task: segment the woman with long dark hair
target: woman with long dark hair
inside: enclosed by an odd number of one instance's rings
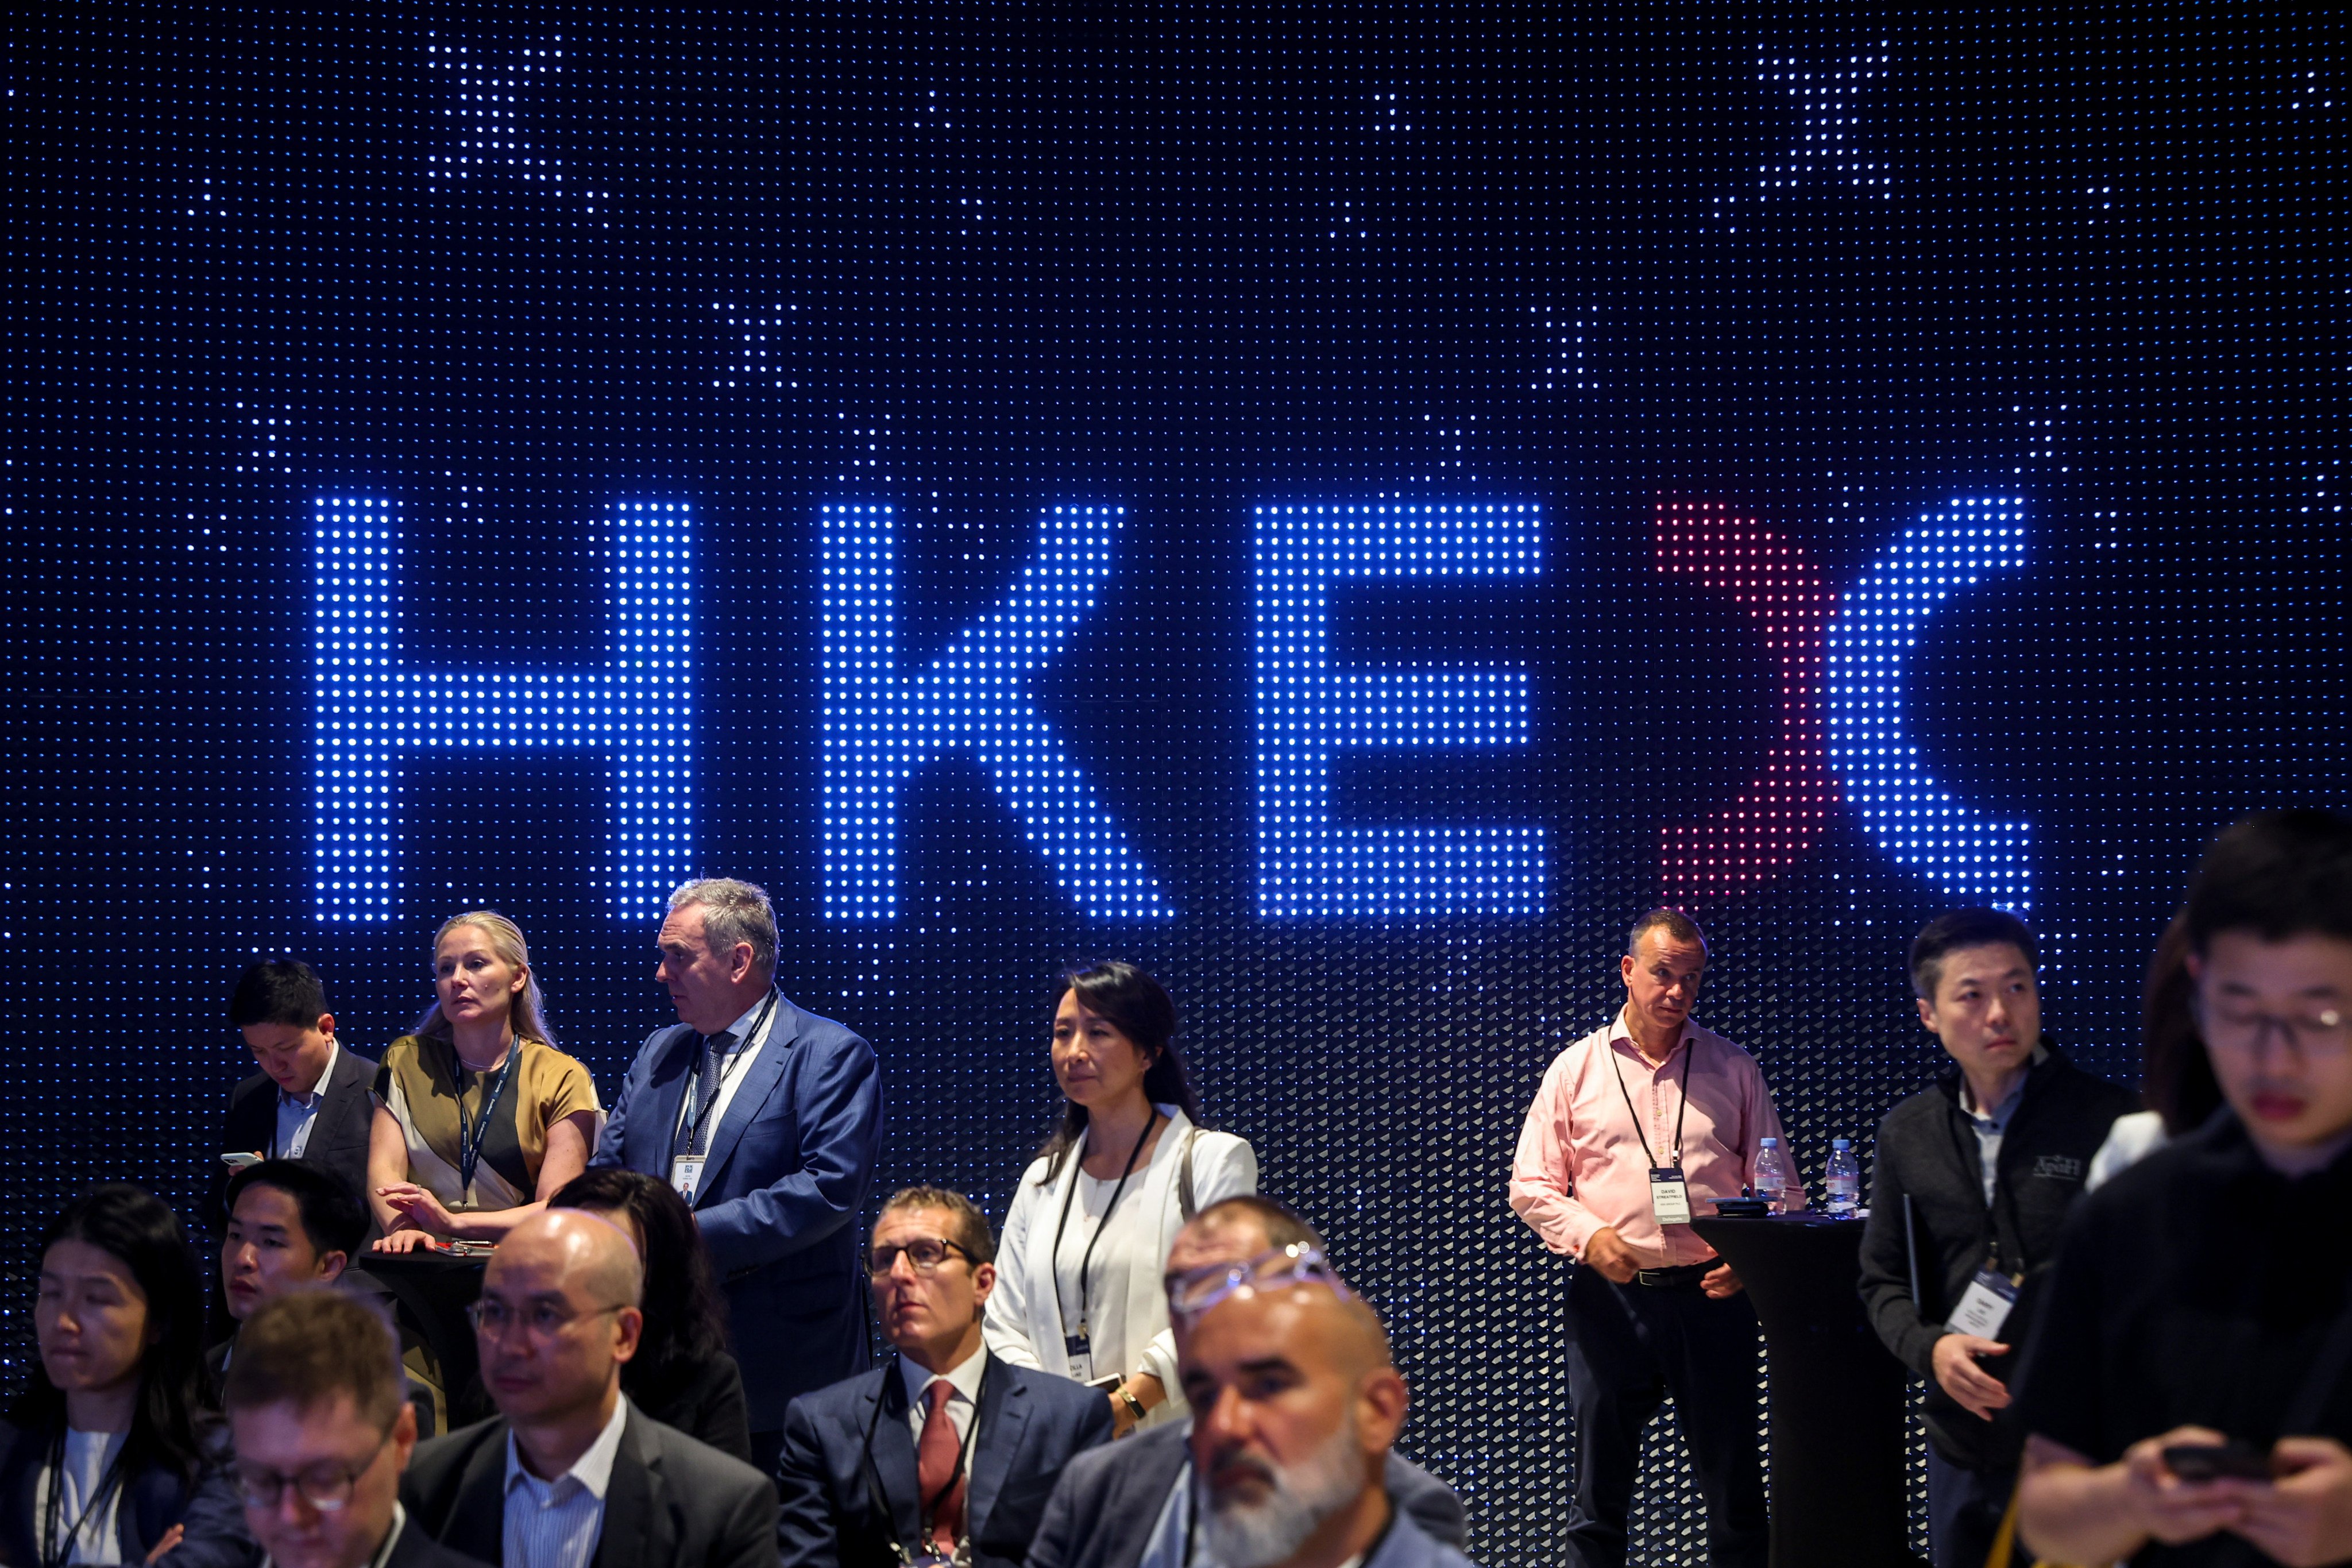
[[[710,1262],[689,1208],[674,1189],[653,1176],[626,1169],[599,1167],[574,1178],[551,1197],[549,1206],[599,1214],[630,1235],[644,1265],[643,1330],[636,1355],[623,1366],[622,1390],[646,1415],[750,1463],[752,1457],[746,1401],[739,1365],[727,1350],[723,1300],[715,1287]]]
[[[2177,914],[2159,938],[2149,964],[2143,995],[2142,1110],[2118,1118],[2090,1165],[2085,1188],[2095,1188],[2142,1158],[2202,1125],[2220,1107],[2223,1099],[2192,1011],[2193,983],[2188,965],[2189,944],[2185,917]]]
[[[203,1292],[198,1265],[170,1207],[135,1185],[106,1183],[78,1197],[44,1235],[34,1315],[40,1361],[0,1426],[0,1561],[26,1564],[142,1564],[168,1552],[171,1568],[231,1568],[257,1557],[236,1492],[220,1463],[219,1429],[201,1405]]]
[[[1109,1400],[1118,1434],[1182,1414],[1162,1277],[1176,1232],[1200,1207],[1256,1188],[1255,1151],[1241,1138],[1200,1128],[1200,1108],[1176,1037],[1174,1004],[1157,980],[1134,965],[1114,960],[1065,975],[1054,1019],[1050,1060],[1065,1099],[1053,1131],[1017,1185],[1005,1220],[995,1289],[987,1311],[986,1344],[1002,1360],[1099,1385]]]

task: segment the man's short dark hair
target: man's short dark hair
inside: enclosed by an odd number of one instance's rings
[[[320,1016],[329,1013],[322,984],[309,965],[299,960],[283,958],[253,961],[241,972],[233,986],[229,1009],[232,1025],[237,1027],[273,1024],[302,1028],[313,1027]]]
[[[288,1404],[301,1411],[314,1410],[339,1393],[349,1393],[361,1420],[374,1428],[387,1426],[395,1416],[406,1391],[397,1338],[383,1313],[349,1293],[327,1289],[294,1291],[264,1304],[241,1326],[225,1383],[224,1404],[229,1412]]]
[[[2271,942],[2309,933],[2352,941],[2352,818],[2330,811],[2305,808],[2264,812],[2243,819],[2221,833],[2211,844],[2192,879],[2184,912],[2190,948],[2201,956],[2214,937],[2226,931],[2248,931]]]
[[[937,1186],[914,1186],[899,1190],[887,1200],[877,1218],[902,1209],[928,1209],[942,1212],[950,1217],[949,1238],[968,1253],[972,1268],[995,1260],[996,1246],[992,1229],[981,1211],[963,1194]]]
[[[1258,1194],[1240,1194],[1207,1205],[1195,1215],[1192,1223],[1214,1225],[1240,1221],[1256,1224],[1265,1232],[1272,1248],[1305,1246],[1326,1250],[1325,1240],[1313,1226],[1294,1210],[1277,1200]]]
[[[370,1229],[371,1216],[363,1200],[341,1173],[305,1161],[281,1158],[264,1161],[236,1173],[226,1189],[224,1210],[232,1215],[240,1195],[252,1186],[268,1186],[284,1193],[296,1201],[304,1234],[319,1254],[338,1251],[355,1260]]]
[[[1940,981],[1944,959],[1952,952],[1995,945],[2009,945],[2020,950],[2030,970],[2037,966],[2037,943],[2031,930],[2019,917],[2005,911],[1983,908],[1969,908],[1945,912],[1928,922],[1913,940],[1908,949],[1907,966],[1914,995],[1931,1002]]]
[[[1681,910],[1661,906],[1645,911],[1634,923],[1629,934],[1625,951],[1628,955],[1638,955],[1639,942],[1644,934],[1654,930],[1664,930],[1669,938],[1681,943],[1695,943],[1706,951],[1707,944],[1704,931],[1696,921]]]

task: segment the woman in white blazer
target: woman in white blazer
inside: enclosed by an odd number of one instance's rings
[[[1198,1102],[1174,1037],[1174,1006],[1162,985],[1134,965],[1109,961],[1066,976],[1055,1017],[1051,1064],[1066,1101],[1055,1131],[1022,1177],[1007,1212],[997,1262],[997,1282],[986,1310],[985,1343],[1001,1360],[1101,1386],[1111,1403],[1117,1435],[1183,1414],[1164,1290],[1164,1266],[1175,1236],[1193,1212],[1228,1196],[1256,1191],[1256,1156],[1242,1138],[1199,1128]]]

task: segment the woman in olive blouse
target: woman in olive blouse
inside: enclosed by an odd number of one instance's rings
[[[523,935],[511,921],[488,910],[457,915],[444,925],[435,940],[436,999],[413,1034],[395,1040],[385,1049],[378,1073],[370,1159],[371,1202],[385,1232],[377,1250],[404,1253],[429,1237],[495,1241],[585,1168],[604,1121],[592,1077],[583,1064],[557,1049],[550,1037]]]

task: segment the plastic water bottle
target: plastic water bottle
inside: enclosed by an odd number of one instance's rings
[[[1766,1200],[1770,1213],[1776,1215],[1787,1212],[1786,1190],[1795,1184],[1795,1178],[1777,1137],[1767,1136],[1761,1139],[1754,1176],[1756,1195]]]
[[[1825,1210],[1832,1217],[1852,1217],[1860,1207],[1861,1185],[1859,1167],[1850,1138],[1834,1138],[1825,1171]]]

